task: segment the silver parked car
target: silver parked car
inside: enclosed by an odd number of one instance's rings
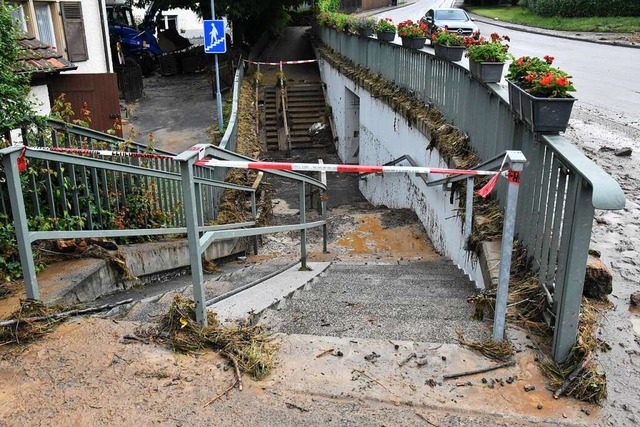
[[[470,36],[478,39],[480,33],[478,28],[469,16],[464,10],[456,8],[438,8],[429,10],[421,20],[427,27],[427,34],[429,39],[433,33],[446,28],[448,32],[454,32],[461,36]]]

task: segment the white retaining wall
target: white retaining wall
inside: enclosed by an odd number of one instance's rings
[[[411,156],[420,166],[441,167],[448,167],[436,150],[427,151],[429,142],[425,136],[416,129],[410,126],[404,117],[396,113],[385,103],[371,96],[371,94],[340,73],[325,61],[319,61],[322,77],[327,87],[327,100],[331,107],[337,135],[337,152],[343,162],[352,161],[353,123],[346,123],[349,113],[354,107],[349,103],[355,98],[346,91],[352,91],[359,99],[359,145],[358,158],[360,164],[380,165],[405,155]],[[427,187],[421,178],[404,174],[388,174],[384,176],[371,175],[365,180],[361,180],[360,189],[365,197],[374,205],[384,205],[390,208],[409,208],[414,210],[424,225],[436,250],[440,253],[449,257],[475,281],[477,287],[484,288],[484,282],[477,256],[465,250],[462,234],[463,218],[459,217],[456,210],[459,204],[458,197],[451,205],[449,192],[443,191],[441,186]],[[441,175],[430,175],[429,180],[434,181],[444,177]]]

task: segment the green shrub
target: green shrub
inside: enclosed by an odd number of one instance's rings
[[[339,10],[340,4],[340,0],[318,0],[317,5],[319,11],[322,12],[336,12]]]
[[[640,16],[640,0],[609,0],[605,1],[601,0],[521,0],[519,4],[524,6],[524,3],[536,14],[543,16],[579,17],[606,16]]]

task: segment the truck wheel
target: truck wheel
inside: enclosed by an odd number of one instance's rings
[[[142,71],[143,76],[146,77],[152,76],[156,69],[156,61],[152,57],[145,55],[143,55],[140,59],[140,63]]]

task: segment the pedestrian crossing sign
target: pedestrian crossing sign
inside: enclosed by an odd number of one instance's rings
[[[224,20],[204,20],[204,43],[205,53],[216,54],[226,53],[226,44]]]

